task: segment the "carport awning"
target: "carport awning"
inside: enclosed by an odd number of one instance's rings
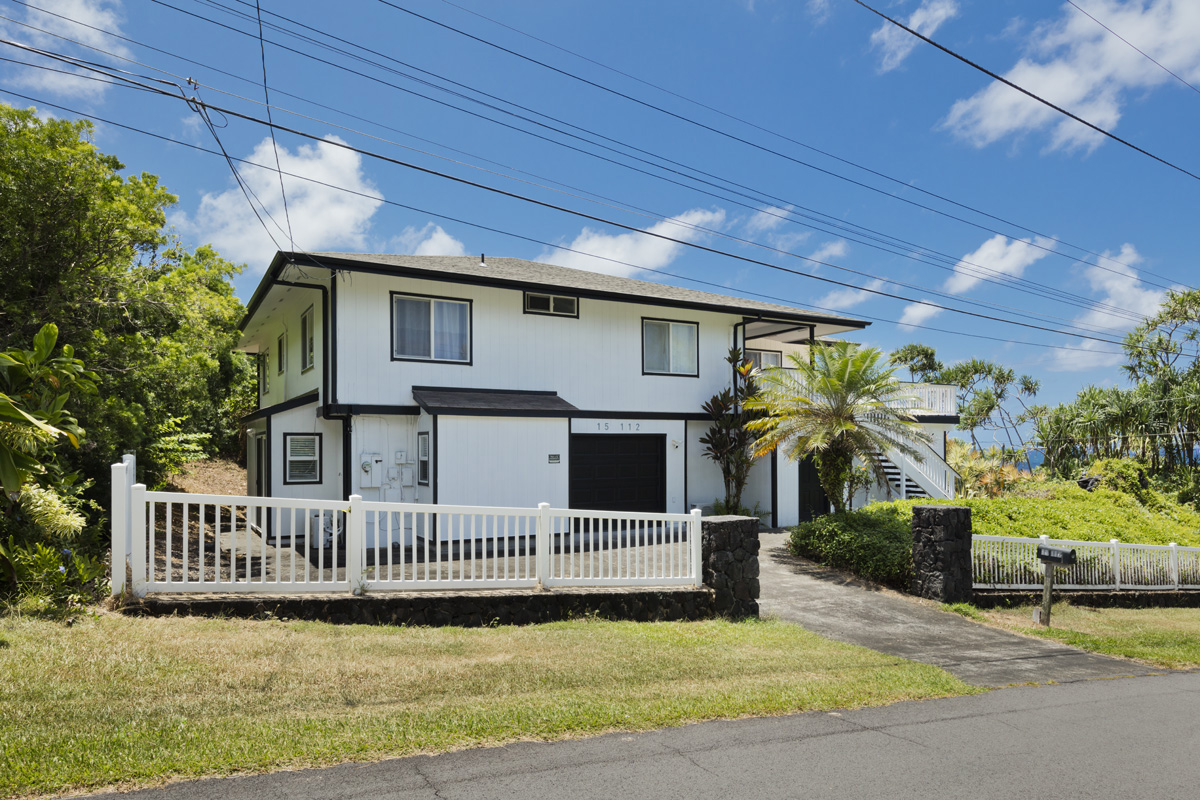
[[[413,387],[412,393],[415,401],[422,410],[431,415],[538,416],[569,416],[580,409],[552,392],[426,387]]]

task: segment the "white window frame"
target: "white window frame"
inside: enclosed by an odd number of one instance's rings
[[[699,326],[697,322],[654,318],[642,318],[642,375],[654,375],[684,377],[699,377]],[[647,368],[646,357],[646,332],[649,324],[664,325],[668,326],[667,340],[668,344],[668,358],[669,364],[668,371],[651,370]],[[680,368],[685,362],[682,358],[678,358],[671,343],[675,338],[671,335],[673,328],[678,327],[691,327],[694,331],[695,350],[693,354],[695,367],[694,371],[686,371]]]
[[[261,354],[259,361],[259,386],[260,396],[264,397],[268,395],[270,391],[271,359],[271,352],[268,347]]]
[[[310,306],[301,316],[300,326],[301,336],[301,366],[302,372],[311,369],[315,364],[315,341],[314,314],[314,307]]]
[[[471,365],[473,357],[473,301],[470,299],[443,297],[397,292],[391,292],[391,361],[414,361]],[[403,355],[397,353],[395,318],[397,299],[426,301],[429,305],[429,356]],[[467,308],[466,321],[466,359],[443,358],[436,357],[436,308],[438,303],[461,305]]]
[[[426,431],[420,431],[417,435],[417,483],[421,486],[429,486],[431,483],[430,456],[431,441],[430,432]]]
[[[277,341],[276,368],[276,372],[279,376],[286,372],[287,360],[287,334],[283,333],[278,336]]]
[[[301,484],[319,484],[323,482],[322,469],[322,433],[300,433],[283,433],[284,463],[284,485]],[[294,477],[292,473],[293,463],[298,462],[313,463],[315,476],[298,478]],[[297,457],[292,453],[293,442],[306,439],[312,440],[312,456]]]
[[[783,367],[783,355],[782,351],[776,350],[764,350],[752,348],[745,349],[745,360],[751,362],[757,370],[761,370],[773,367]],[[764,365],[762,357],[765,355],[772,356],[778,358],[778,363]]]

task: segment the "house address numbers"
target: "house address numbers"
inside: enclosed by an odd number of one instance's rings
[[[623,422],[596,422],[596,431],[607,432],[636,432],[641,430],[642,422]]]

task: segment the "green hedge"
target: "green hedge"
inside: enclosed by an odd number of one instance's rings
[[[861,577],[906,591],[911,581],[911,530],[912,508],[917,505],[957,505],[971,508],[973,533],[984,535],[1035,537],[1045,534],[1052,538],[1107,542],[1114,538],[1126,543],[1163,544],[1175,542],[1183,546],[1200,546],[1200,515],[1188,507],[1177,504],[1154,492],[1149,509],[1131,494],[1104,488],[1090,493],[1071,483],[1028,483],[999,498],[960,499],[947,501],[913,500],[874,504],[864,509],[822,517],[793,529],[788,543],[792,552],[834,567],[850,570]]]

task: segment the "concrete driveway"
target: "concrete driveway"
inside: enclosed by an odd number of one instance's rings
[[[795,623],[827,637],[940,667],[973,685],[989,687],[1121,677],[1167,672],[1126,661],[1087,653],[1053,642],[1025,637],[977,624],[963,617],[850,577],[786,553],[786,533],[765,533],[760,536],[761,613]]]

